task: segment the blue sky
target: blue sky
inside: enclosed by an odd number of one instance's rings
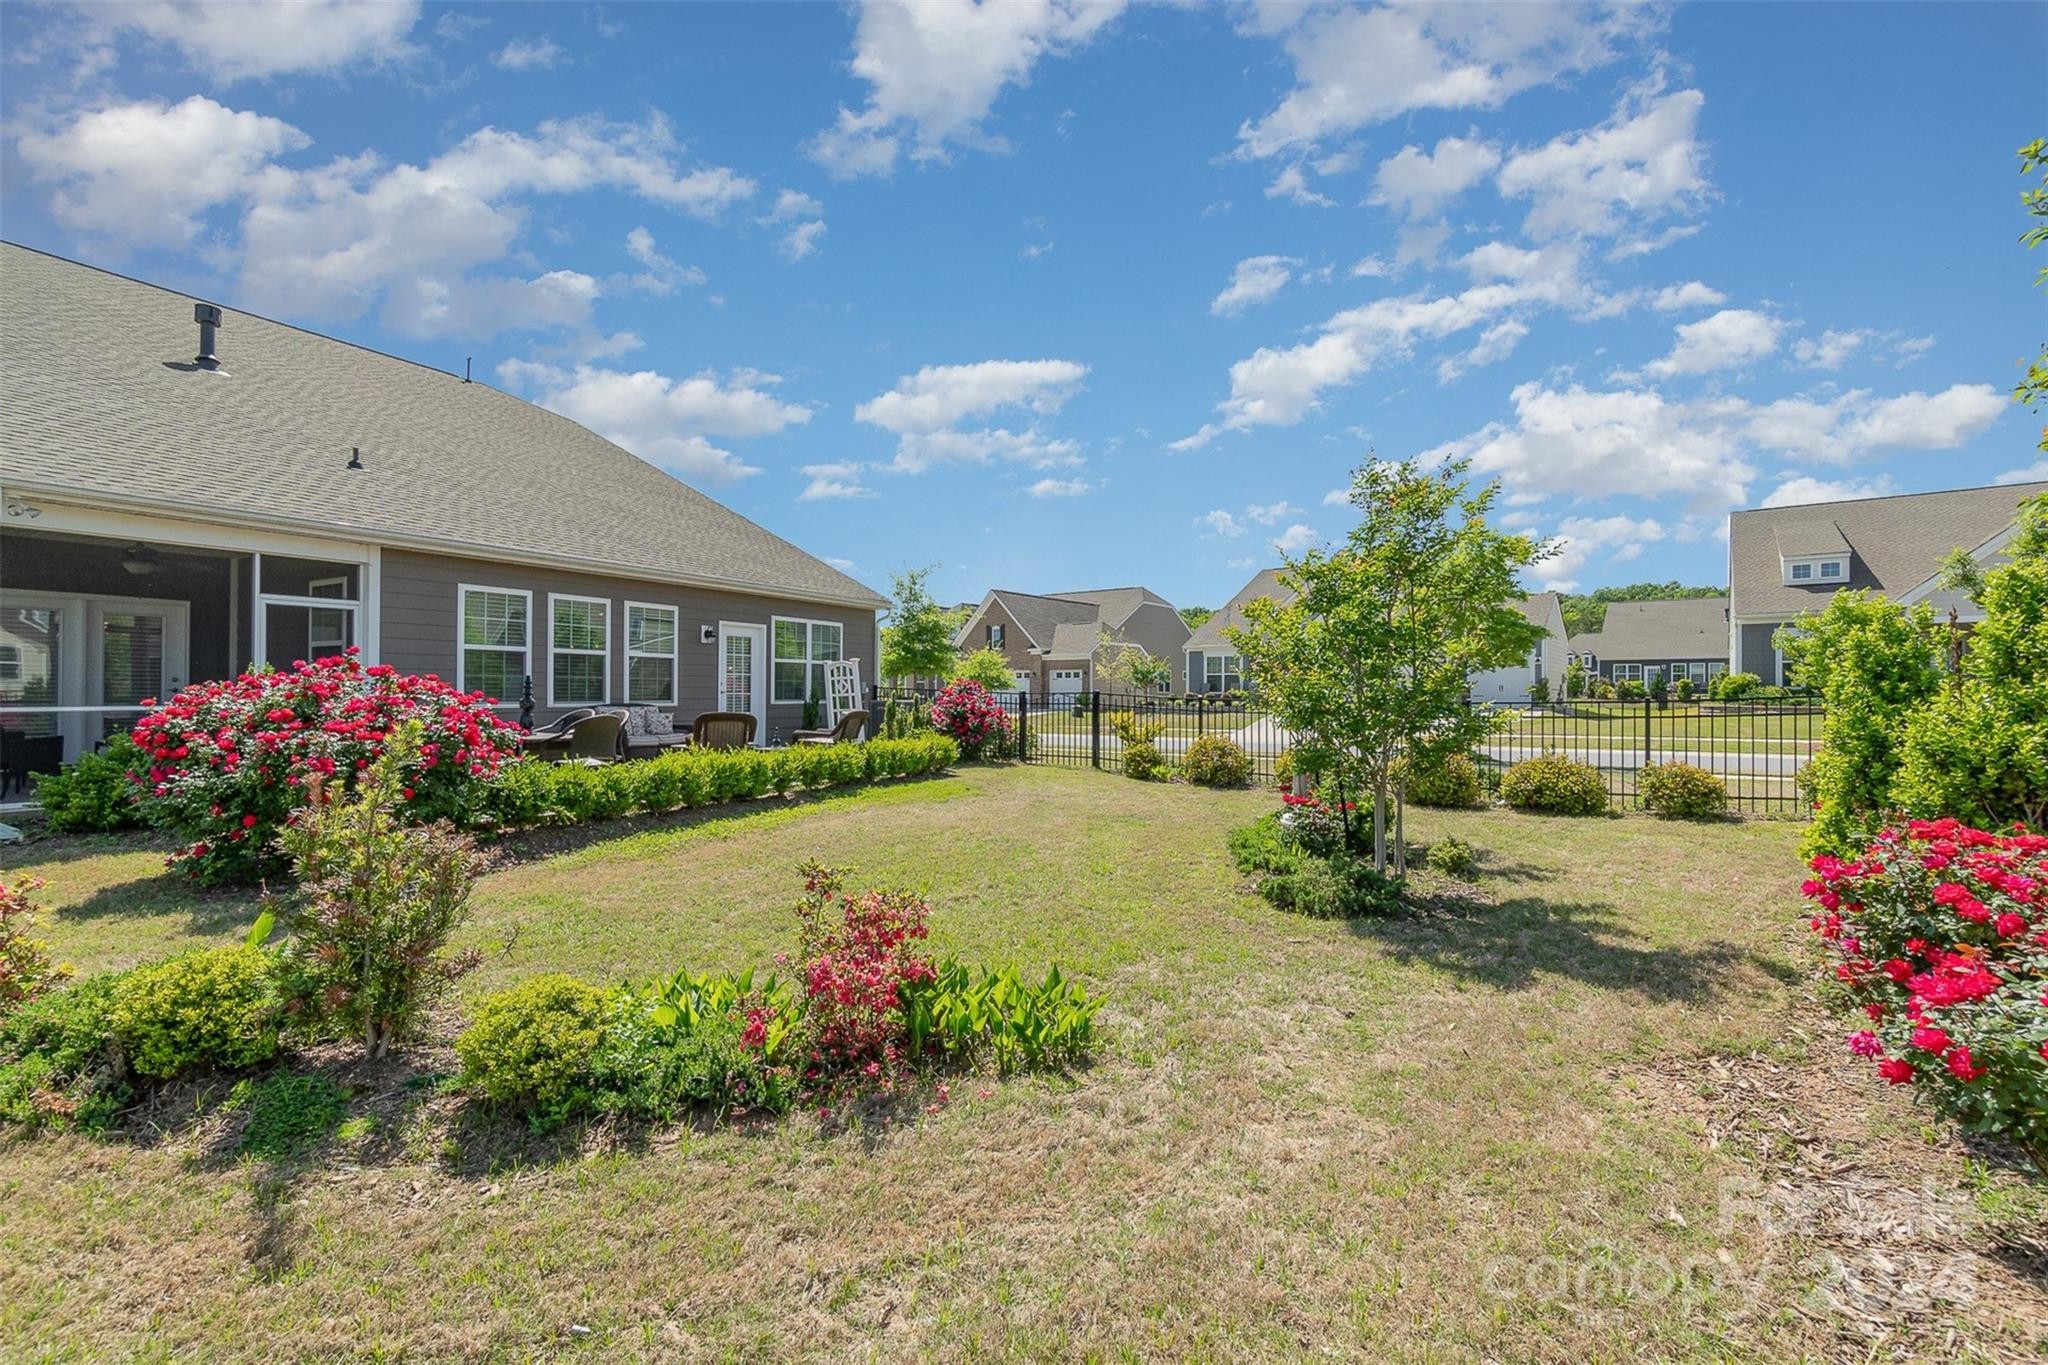
[[[2048,8],[2036,5],[1459,6],[1006,4],[670,6],[202,5],[144,0],[116,7],[7,6],[0,203],[6,237],[459,371],[472,355],[479,376],[571,415],[878,586],[901,567],[933,564],[940,597],[1143,582],[1182,604],[1216,604],[1286,547],[1342,534],[1349,510],[1326,501],[1363,457],[1457,452],[1505,484],[1502,521],[1565,541],[1531,586],[1723,579],[1728,508],[2039,477],[2033,422],[2006,395],[2048,321],[2023,249],[2014,149],[2041,128]]]

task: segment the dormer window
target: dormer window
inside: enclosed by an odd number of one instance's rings
[[[1819,566],[1819,574],[1822,579],[1839,579],[1842,575],[1843,566],[1840,560],[1825,560]]]
[[[1847,578],[1847,555],[1813,555],[1782,559],[1784,581],[1790,585],[1842,584]]]
[[[1795,581],[1803,581],[1812,579],[1814,575],[1814,566],[1810,563],[1797,563],[1790,566],[1790,576]]]

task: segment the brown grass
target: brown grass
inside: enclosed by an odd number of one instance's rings
[[[956,1082],[951,1106],[890,1129],[823,1138],[799,1120],[739,1131],[589,1132],[537,1143],[414,1080],[447,1064],[429,1051],[407,1072],[362,1073],[323,1057],[373,1125],[294,1165],[233,1161],[222,1128],[168,1113],[160,1140],[0,1139],[0,1355],[260,1359],[390,1355],[411,1358],[1289,1358],[1307,1355],[1542,1360],[2016,1355],[2040,1348],[2039,1191],[1987,1154],[1938,1138],[1905,1099],[1834,1063],[1837,1032],[1806,1000],[1793,894],[1795,826],[1420,812],[1412,835],[1461,834],[1486,852],[1480,897],[1411,919],[1324,923],[1276,912],[1242,889],[1221,840],[1270,801],[1042,769],[976,769],[956,777],[604,839],[506,868],[488,882],[467,937],[494,952],[472,991],[551,968],[604,977],[764,962],[789,939],[790,867],[808,855],[859,866],[857,881],[925,886],[940,949],[1037,968],[1055,959],[1110,995],[1108,1053],[1076,1078]],[[1952,1229],[1915,1245],[1926,1257],[1965,1256],[1978,1292],[1885,1314],[1843,1299],[1828,1261],[1853,1219],[1762,1219],[1749,1182],[1821,1187],[1788,1125],[1824,1133],[1829,1160],[1880,1186],[1931,1182]],[[146,853],[29,849],[59,906],[52,937],[88,968],[234,935],[248,902],[198,900],[149,876]],[[1909,1299],[1913,1274],[1862,1277]],[[1727,1075],[1799,1078],[1746,1090]]]

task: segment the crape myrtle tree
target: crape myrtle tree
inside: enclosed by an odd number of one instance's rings
[[[1118,638],[1106,628],[1101,627],[1095,652],[1097,680],[1109,690],[1119,692],[1149,692],[1166,690],[1172,684],[1172,667],[1167,661],[1152,654],[1138,643]]]
[[[956,657],[950,614],[932,600],[926,586],[931,568],[909,569],[892,577],[892,602],[881,639],[881,677],[890,681],[927,678],[945,680],[954,668]]]
[[[1261,598],[1245,608],[1246,624],[1226,631],[1273,715],[1291,733],[1297,770],[1328,773],[1338,785],[1340,803],[1370,796],[1374,870],[1405,875],[1401,837],[1406,773],[1424,771],[1451,755],[1465,752],[1498,722],[1494,712],[1466,701],[1471,673],[1521,663],[1544,635],[1516,606],[1524,597],[1518,574],[1554,552],[1554,545],[1495,530],[1485,519],[1500,487],[1493,481],[1474,491],[1466,480],[1467,462],[1453,461],[1431,471],[1412,461],[1367,463],[1354,473],[1350,501],[1361,519],[1341,545],[1286,558],[1281,579],[1295,596],[1284,604]]]

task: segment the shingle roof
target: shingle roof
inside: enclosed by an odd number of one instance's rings
[[[1730,600],[1724,597],[1660,601],[1620,602],[1608,604],[1602,631],[1572,638],[1573,650],[1594,653],[1601,661],[1682,660],[1727,657],[1730,639],[1726,612]]]
[[[1548,628],[1554,611],[1561,615],[1561,606],[1558,593],[1552,592],[1540,592],[1527,595],[1519,604],[1528,623]]]
[[[1003,589],[991,591],[1034,646],[1049,651],[1052,658],[1084,658],[1092,652],[1102,627],[1119,630],[1139,608],[1150,603],[1171,608],[1169,601],[1142,587],[1121,588],[1081,590],[1056,594],[1032,594]],[[963,645],[973,622],[970,616],[955,640]]]
[[[6,242],[0,247],[0,480],[229,520],[249,519],[382,543],[442,547],[453,541],[484,557],[550,560],[633,577],[731,587],[864,606],[885,604],[873,591],[589,430],[504,392],[430,368],[245,313],[227,311],[218,346],[226,376],[194,368],[197,334],[189,297]],[[361,448],[364,470],[346,469],[351,447]]]
[[[1805,521],[1785,522],[1773,527],[1774,538],[1781,554],[1786,557],[1800,557],[1843,553],[1849,548],[1839,526],[1831,518]]]
[[[1735,512],[1730,517],[1730,595],[1734,613],[1743,617],[1788,618],[1822,606],[1838,587],[1873,589],[1893,598],[1905,594],[1937,573],[1944,558],[1955,548],[1974,549],[2011,524],[2020,501],[2048,489],[2048,483],[2029,483]],[[1781,550],[1782,543],[1805,547],[1829,542],[1823,527],[1831,527],[1851,555],[1847,581],[1796,587],[1784,583],[1780,554],[1826,554],[1828,549]]]
[[[1235,653],[1236,648],[1223,633],[1227,627],[1241,627],[1245,624],[1244,607],[1255,599],[1268,598],[1283,604],[1293,599],[1294,593],[1280,582],[1281,569],[1275,568],[1260,571],[1221,608],[1194,631],[1184,648],[1191,653],[1217,651]]]
[[[1056,626],[1050,640],[1046,642],[1046,657],[1055,660],[1089,659],[1100,642],[1103,623],[1091,622],[1082,623],[1063,623]]]

